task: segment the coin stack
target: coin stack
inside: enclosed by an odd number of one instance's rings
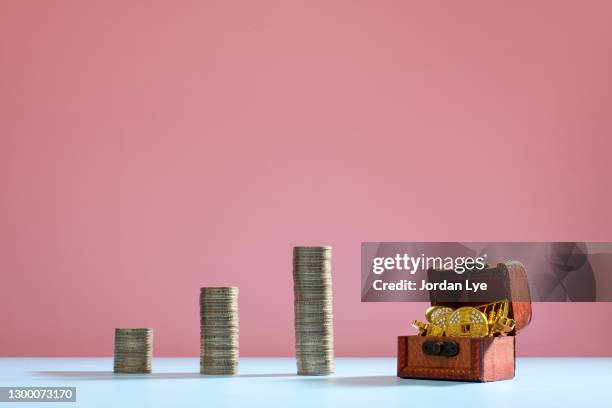
[[[238,287],[203,287],[200,292],[200,332],[201,336],[200,363],[200,374],[221,375],[236,374],[238,370],[239,347],[238,340],[238,307],[237,303],[238,293]]]
[[[294,308],[295,312],[295,330],[297,369],[299,375],[326,375],[334,372],[333,331],[332,300],[331,255],[331,247],[293,247]]]
[[[114,366],[114,373],[151,373],[152,367],[152,359],[153,329],[149,328],[115,328],[115,335]]]

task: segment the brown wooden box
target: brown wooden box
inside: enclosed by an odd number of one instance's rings
[[[404,378],[413,378],[484,382],[511,379],[515,376],[515,334],[530,323],[531,317],[531,305],[526,273],[522,264],[516,261],[510,261],[485,270],[484,274],[502,283],[504,298],[511,299],[509,314],[515,321],[515,330],[508,335],[503,337],[470,338],[464,337],[400,336],[398,341],[397,376]],[[431,340],[454,341],[458,346],[458,354],[452,357],[425,354],[422,349],[423,343]],[[446,305],[454,308],[475,303],[438,301],[435,295],[431,295],[432,305]]]

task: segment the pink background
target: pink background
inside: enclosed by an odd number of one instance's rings
[[[423,304],[360,304],[360,241],[491,241],[612,240],[611,176],[612,96],[612,2],[606,1],[233,1],[3,1],[0,14],[0,356],[110,356],[115,326],[154,327],[156,356],[198,355],[198,287],[208,285],[239,285],[242,356],[293,354],[291,247],[298,244],[328,244],[334,247],[336,355],[394,356],[396,335],[410,333],[409,320],[422,316]],[[518,353],[525,356],[611,355],[610,348],[584,348],[583,335],[610,336],[612,303],[600,304],[535,304],[533,325],[519,336]]]

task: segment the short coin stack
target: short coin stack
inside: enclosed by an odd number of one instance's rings
[[[293,266],[296,352],[298,375],[325,375],[334,373],[332,296],[331,257],[331,247],[293,247]]]
[[[151,373],[152,368],[153,338],[153,329],[149,328],[115,328],[115,335],[114,366],[114,373],[130,373],[134,374],[143,373]]]
[[[238,370],[239,347],[238,338],[238,287],[203,287],[200,292],[200,332],[201,336],[200,363],[200,373],[212,375],[227,375],[236,374]]]

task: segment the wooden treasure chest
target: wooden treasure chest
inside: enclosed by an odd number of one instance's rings
[[[486,294],[471,294],[466,291],[451,292],[431,289],[429,293],[432,306],[443,306],[429,308],[440,311],[440,309],[458,311],[460,307],[465,314],[446,314],[456,324],[447,326],[445,333],[438,333],[435,326],[423,327],[419,335],[398,336],[397,375],[403,378],[412,378],[485,382],[512,379],[515,375],[515,335],[530,323],[531,317],[531,301],[526,273],[523,265],[517,261],[509,261],[496,266],[473,271],[468,275],[458,274],[451,270],[428,270],[428,282],[457,281],[469,279],[487,283],[489,289]],[[478,315],[487,317],[489,330],[496,324],[513,324],[495,333],[491,330],[485,335],[474,337],[473,332],[479,329],[466,310]],[[460,317],[465,315],[467,323],[461,324]],[[484,314],[473,312],[474,307]]]

